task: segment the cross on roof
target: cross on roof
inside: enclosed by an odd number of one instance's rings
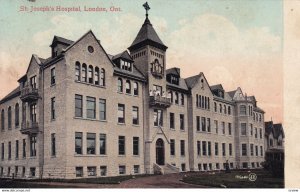
[[[145,7],[146,12],[146,16],[148,16],[148,10],[150,10],[150,5],[149,7],[148,2],[147,2],[143,4],[144,9]]]

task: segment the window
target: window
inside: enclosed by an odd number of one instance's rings
[[[154,85],[153,86],[153,91],[155,96],[161,96],[162,94],[162,86]]]
[[[214,120],[215,127],[216,133],[217,135],[218,133],[218,121],[216,120]]]
[[[229,147],[229,154],[231,157],[233,153],[232,152],[232,144],[230,142]]]
[[[215,101],[214,104],[214,111],[217,112],[217,105]]]
[[[82,132],[76,132],[75,135],[75,153],[78,154],[82,154]]]
[[[226,105],[224,105],[224,114],[227,114]]]
[[[134,165],[134,174],[139,174],[140,170],[140,166],[138,165]]]
[[[252,144],[250,144],[250,155],[253,156],[254,156],[254,145]]]
[[[11,129],[12,123],[12,119],[11,108],[9,105],[8,110],[8,129]]]
[[[228,115],[231,115],[231,108],[232,107],[228,106]]]
[[[19,142],[20,141],[16,140],[15,147],[15,158],[18,159],[19,157]]]
[[[125,105],[123,104],[118,104],[118,123],[125,123]]]
[[[205,117],[201,117],[201,121],[202,131],[206,131],[206,121]]]
[[[257,128],[255,128],[255,137],[256,139],[258,135]]]
[[[100,176],[106,176],[107,174],[107,166],[100,166]]]
[[[211,132],[211,124],[210,126],[211,122],[210,124],[210,118],[207,118],[207,131],[210,132]]]
[[[93,66],[90,65],[88,68],[88,82],[92,84],[94,83],[93,76],[94,75],[93,72]]]
[[[102,68],[100,72],[100,86],[105,86],[106,85],[105,80],[105,69]]]
[[[31,167],[30,170],[30,175],[31,177],[35,177],[36,175],[36,168],[35,167]]]
[[[175,140],[174,139],[170,139],[170,154],[171,156],[175,156]]]
[[[222,113],[222,104],[219,104],[219,112]]]
[[[259,131],[260,139],[262,139],[262,129],[260,127]]]
[[[253,136],[253,124],[250,124],[250,135]]]
[[[34,76],[30,78],[30,85],[33,89],[37,89],[36,76]]]
[[[232,130],[231,125],[233,124],[229,123],[228,124],[228,134],[231,135],[232,135]]]
[[[75,79],[76,81],[80,81],[81,78],[80,77],[81,73],[80,75],[81,71],[81,67],[79,62],[77,61],[76,60],[75,67]]]
[[[208,109],[210,109],[210,98],[207,98],[207,101]]]
[[[226,156],[226,147],[225,143],[222,143],[222,155],[225,156]]]
[[[222,134],[225,134],[225,122],[222,122]]]
[[[206,146],[206,141],[202,141],[202,155],[205,156],[207,155]]]
[[[185,156],[185,141],[184,140],[180,140],[180,146],[181,152],[181,156]]]
[[[36,138],[37,137],[34,136],[30,137],[30,155],[31,157],[35,157],[36,155]]]
[[[182,114],[180,114],[180,130],[184,130],[184,115]]]
[[[9,142],[8,145],[8,158],[10,161],[11,157],[11,142]]]
[[[197,141],[197,155],[200,156],[201,154],[201,142],[199,141]]]
[[[3,131],[5,128],[5,114],[3,109],[2,108],[1,115],[1,130]]]
[[[15,127],[17,128],[19,125],[19,105],[20,104],[16,103],[15,108]]]
[[[247,144],[242,144],[242,156],[247,156]]]
[[[173,102],[173,92],[171,91],[168,92],[168,97],[171,101],[172,104]]]
[[[260,155],[263,156],[263,146],[260,146]]]
[[[51,119],[54,120],[55,118],[55,97],[51,98]]]
[[[246,123],[241,123],[241,135],[246,136],[246,131],[247,133],[246,128]]]
[[[106,134],[100,134],[100,155],[105,155],[106,153]]]
[[[270,139],[270,146],[273,147],[273,139]]]
[[[220,164],[218,163],[216,163],[216,169],[219,170],[220,168]]]
[[[119,149],[118,152],[119,150],[119,155],[125,155],[125,136],[119,136],[118,144],[119,148]]]
[[[175,118],[174,113],[170,113],[170,129],[175,129]]]
[[[31,122],[36,122],[36,104],[32,104],[30,107],[30,116]]]
[[[86,100],[87,104],[86,102],[87,107],[86,105],[87,109],[87,118],[95,119],[96,117],[96,99],[93,97],[86,97]]]
[[[95,71],[94,75],[95,85],[99,85],[99,68],[97,67],[95,67]]]
[[[215,143],[215,156],[218,156],[219,154],[219,150],[218,143]]]
[[[138,91],[139,93],[138,82],[134,82],[133,85],[133,92],[134,96],[137,96],[139,94]]]
[[[120,165],[119,168],[119,174],[122,175],[126,174],[126,166],[122,165]]]
[[[208,156],[211,156],[211,143],[212,142],[208,141]]]
[[[83,177],[83,167],[76,167],[76,177]]]
[[[99,99],[99,115],[100,115],[99,119],[102,120],[106,120],[106,100],[104,99]]]
[[[263,121],[262,120],[262,116],[263,115],[259,114],[259,122]]]
[[[175,104],[179,104],[179,97],[178,99],[179,95],[178,97],[178,92],[175,92]]]
[[[25,177],[26,168],[24,167],[22,167],[22,177]]]
[[[26,139],[23,139],[23,143],[22,156],[24,158],[26,158]]]
[[[82,107],[83,109],[82,95],[75,95],[75,117],[81,117],[83,116],[83,112]]]
[[[133,137],[133,155],[139,155],[139,137]]]
[[[56,82],[56,75],[55,68],[54,66],[51,70],[51,85],[54,85]]]
[[[96,136],[96,134],[94,133],[87,133],[87,154],[95,154]]]
[[[87,68],[86,64],[83,64],[82,67],[82,80],[83,82],[87,82]]]
[[[4,156],[5,152],[4,143],[2,143],[1,146],[1,160],[4,160]]]
[[[202,164],[199,163],[198,166],[198,170],[201,171],[202,169]]]
[[[88,50],[91,54],[92,53],[94,52],[94,48],[92,46],[88,46]]]
[[[196,116],[196,127],[197,131],[200,131],[200,117],[198,116]]]
[[[181,166],[181,171],[186,171],[186,167],[185,163],[182,163]]]
[[[258,156],[258,146],[256,144],[255,149],[256,156]]]
[[[55,133],[52,133],[51,136],[51,156],[56,156],[56,137]]]
[[[240,115],[246,115],[246,106],[244,105],[240,105]]]
[[[158,109],[154,109],[154,126],[163,126],[163,114],[162,110]]]
[[[138,107],[133,106],[132,109],[132,124],[137,125],[139,124],[139,112]]]
[[[123,91],[123,82],[121,78],[118,78],[118,92],[122,93]]]
[[[88,176],[96,176],[96,167],[94,166],[90,167],[87,167]]]
[[[184,105],[184,94],[181,94],[181,105]]]
[[[131,84],[129,80],[126,80],[125,88],[126,94],[131,94]]]

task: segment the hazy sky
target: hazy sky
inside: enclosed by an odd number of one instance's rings
[[[155,29],[162,40],[168,47],[167,54],[167,68],[176,66],[181,68],[182,76],[187,77],[203,72],[210,85],[221,83],[226,91],[231,91],[239,87],[250,96],[254,94],[258,101],[258,105],[266,111],[266,120],[282,121],[282,101],[283,93],[282,53],[283,13],[281,0],[184,0],[147,0],[150,6],[149,17]],[[126,49],[133,41],[144,20],[145,11],[142,5],[145,1],[135,0],[121,0],[117,1],[101,0],[37,0],[33,3],[26,0],[11,0],[0,2],[0,98],[4,97],[7,93],[17,86],[17,79],[25,73],[30,59],[33,53],[45,58],[50,56],[50,44],[54,35],[61,36],[75,41],[91,28],[107,52],[111,54],[116,54]],[[44,6],[81,7],[81,12],[20,12],[20,6],[27,6],[30,11],[31,6],[39,7]],[[83,7],[104,7],[108,9],[112,6],[121,8],[121,12],[85,12]]]

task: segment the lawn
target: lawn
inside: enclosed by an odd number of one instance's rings
[[[252,170],[251,173],[255,173],[257,175],[257,179],[254,181],[250,181],[248,177],[250,173],[251,172],[243,171],[233,171],[230,173],[226,173],[222,172],[213,174],[214,173],[201,173],[188,176],[183,178],[183,182],[189,183],[192,184],[196,184],[205,186],[209,186],[219,188],[225,187],[228,188],[284,188],[284,179],[282,178],[275,178],[268,172],[264,170]]]

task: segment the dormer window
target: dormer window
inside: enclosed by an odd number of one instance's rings
[[[179,78],[175,76],[171,76],[171,82],[169,83],[179,85]]]
[[[121,59],[120,62],[120,68],[124,70],[131,71],[132,71],[132,63],[129,62]]]

